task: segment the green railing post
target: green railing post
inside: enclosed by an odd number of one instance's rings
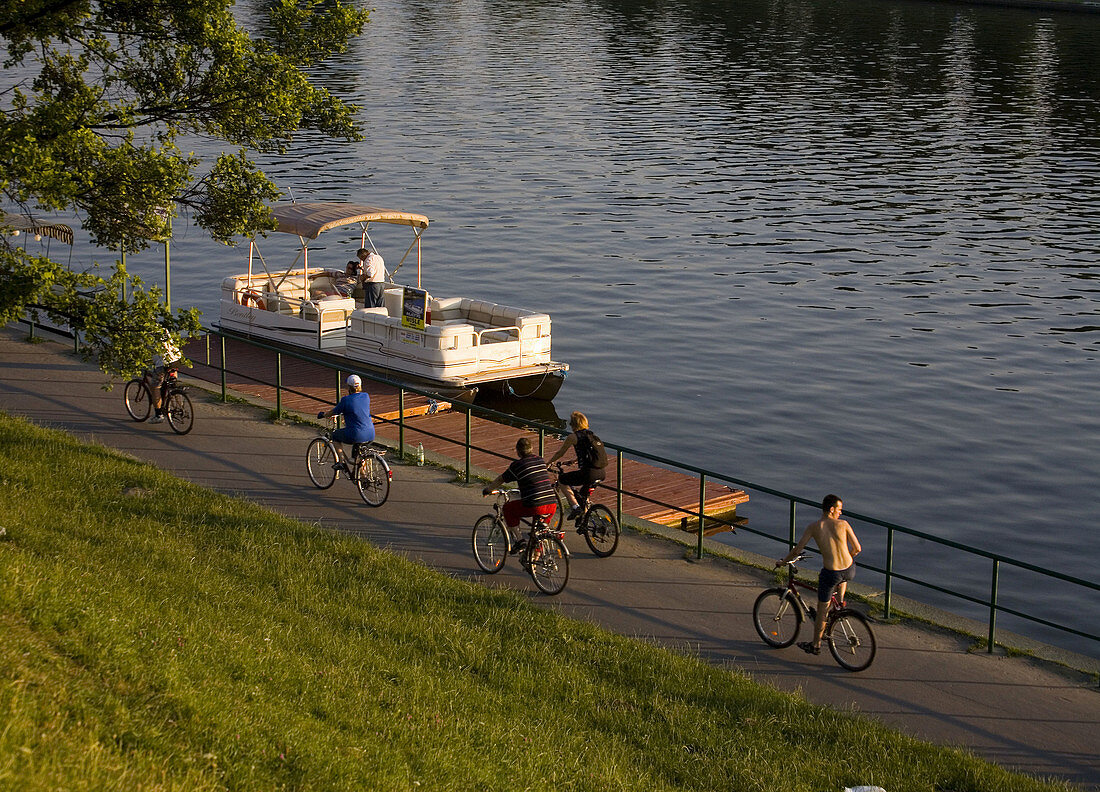
[[[994,559],[991,585],[990,602],[989,632],[987,652],[992,654],[995,640],[997,603],[999,582],[999,560]]]
[[[616,517],[621,527],[623,515],[622,509],[623,501],[623,455],[621,449],[617,453],[617,468]]]
[[[403,387],[399,389],[398,399],[399,415],[398,423],[399,433],[398,443],[399,453],[403,459],[405,455],[405,425],[404,421],[405,403],[405,392]]]
[[[223,403],[228,401],[227,393],[226,370],[226,349],[225,336],[219,334],[220,346],[221,399]]]
[[[282,380],[281,361],[281,352],[276,352],[276,419],[278,419],[282,416],[281,399]]]
[[[538,452],[539,456],[545,456],[545,433],[543,429],[539,427],[538,434]]]
[[[703,547],[705,520],[705,497],[706,475],[701,473],[700,475],[698,519],[697,559],[702,559],[703,555]]]
[[[465,483],[469,485],[471,478],[471,408],[467,405],[465,416]]]
[[[789,530],[788,547],[789,549],[794,547],[796,543],[796,504],[793,499],[789,501]]]
[[[892,587],[892,573],[894,530],[890,527],[887,532],[884,597],[883,606],[884,611],[883,615],[884,619],[890,618],[891,597]]]

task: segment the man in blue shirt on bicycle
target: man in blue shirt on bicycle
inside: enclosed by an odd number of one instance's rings
[[[362,390],[362,380],[358,375],[352,374],[345,380],[349,391],[330,411],[319,411],[317,418],[324,418],[340,415],[344,415],[344,426],[334,431],[332,437],[342,468],[346,472],[350,472],[341,443],[369,443],[375,439],[375,430],[370,411],[370,396]]]

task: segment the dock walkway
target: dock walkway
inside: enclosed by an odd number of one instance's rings
[[[193,388],[197,416],[192,434],[177,437],[163,424],[133,423],[125,415],[120,388],[104,392],[102,373],[76,359],[63,344],[25,344],[22,330],[0,330],[0,409],[127,453],[211,489],[247,498],[287,515],[357,536],[446,573],[484,585],[508,587],[528,594],[533,604],[619,633],[697,655],[716,666],[739,670],[783,690],[802,692],[810,701],[864,714],[923,740],[968,748],[992,761],[1025,772],[1064,778],[1086,789],[1100,790],[1100,695],[1093,680],[1019,657],[969,652],[966,638],[914,624],[885,624],[876,627],[880,650],[873,667],[860,674],[844,673],[828,656],[810,657],[796,649],[774,650],[762,645],[751,624],[752,601],[770,578],[762,572],[721,560],[689,562],[683,545],[628,531],[614,556],[597,560],[582,543],[570,542],[574,556],[568,588],[557,598],[542,597],[513,564],[494,577],[478,574],[470,552],[470,525],[488,509],[478,487],[456,486],[452,472],[434,467],[396,466],[391,498],[381,509],[367,509],[350,486],[320,492],[308,484],[302,461],[314,427],[270,422],[263,411],[221,402]]]
[[[276,403],[275,381],[281,382],[281,409],[311,416],[335,403],[343,377],[347,374],[291,356],[284,356],[279,365],[273,352],[227,337],[225,349],[227,388],[271,404]],[[625,515],[698,533],[699,478],[634,459],[623,459],[623,511]],[[403,403],[406,447],[422,444],[429,457],[465,461],[466,413],[460,407],[407,392]],[[516,440],[530,431],[474,415],[470,415],[471,468],[497,473],[514,457]],[[737,506],[750,500],[746,492],[714,482],[705,482],[704,515],[712,518],[704,528],[706,535],[730,529],[741,522],[736,515]],[[402,411],[397,388],[368,380],[363,387],[370,393],[372,412],[381,425],[376,428],[380,437],[398,446],[396,423]],[[187,374],[221,386],[221,343],[208,345],[205,338],[192,341],[183,351],[195,366]],[[608,503],[618,485],[617,470],[612,457],[601,500]],[[546,439],[547,457],[558,449],[559,442],[553,437]]]

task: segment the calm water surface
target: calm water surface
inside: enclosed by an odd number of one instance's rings
[[[1100,18],[938,4],[770,1],[666,3],[378,2],[365,36],[350,54],[318,76],[362,106],[367,140],[351,146],[303,141],[291,155],[263,163],[298,198],[346,199],[423,212],[433,220],[425,238],[425,286],[437,294],[465,294],[548,311],[553,315],[555,356],[573,369],[554,406],[560,416],[581,408],[603,438],[816,499],[835,490],[849,509],[1096,580],[1100,416],[1095,404],[1100,345]],[[219,279],[244,261],[184,229],[173,245],[173,294],[216,317]],[[989,567],[911,541],[898,543],[897,560],[953,584],[971,578],[978,596],[989,591]],[[1002,580],[1002,594],[1026,593],[1057,609],[1082,596],[1013,576]],[[754,527],[784,530],[787,507],[756,496],[743,511]],[[882,536],[856,524],[876,563],[882,564]],[[354,246],[349,237],[331,237],[333,263],[342,264]],[[778,547],[738,536],[730,541],[777,555]],[[149,279],[158,281],[159,253],[148,253]]]

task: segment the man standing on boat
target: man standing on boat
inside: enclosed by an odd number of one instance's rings
[[[360,262],[360,280],[364,288],[364,307],[384,307],[384,302],[383,294],[385,275],[385,266],[383,258],[373,250],[365,248],[360,248],[357,254]]]

